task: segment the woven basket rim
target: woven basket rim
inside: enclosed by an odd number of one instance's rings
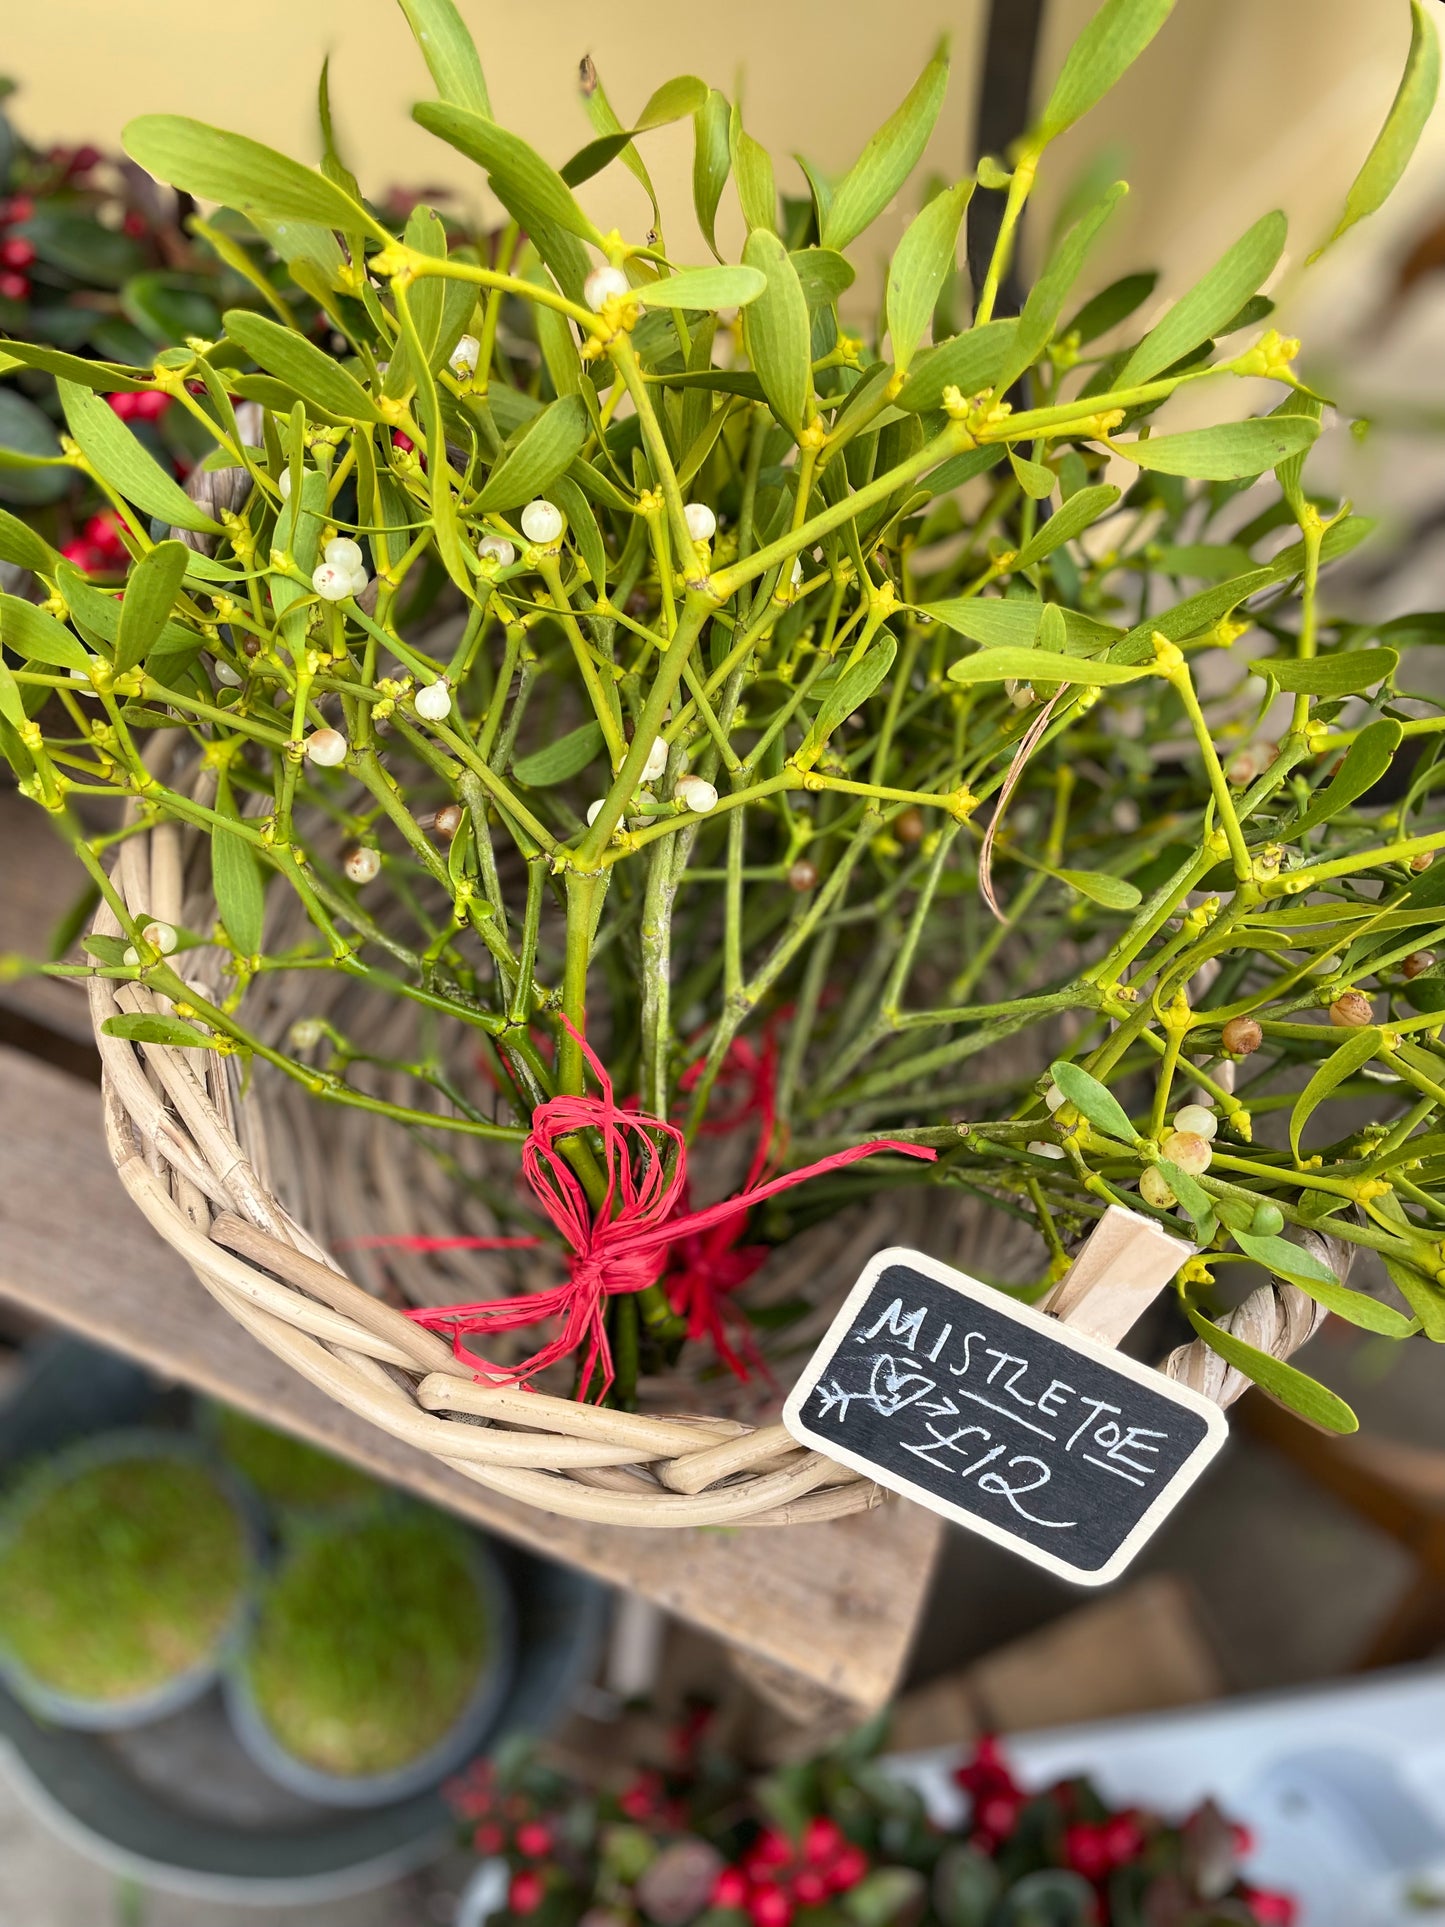
[[[163,1239],[184,1258],[201,1285],[262,1344],[343,1406],[486,1488],[547,1512],[597,1524],[662,1528],[819,1523],[878,1506],[890,1496],[878,1484],[795,1441],[780,1422],[755,1426],[729,1418],[625,1412],[479,1381],[444,1341],[357,1285],[268,1189],[242,1144],[225,1060],[211,1053],[198,1071],[193,1050],[106,1035],[104,1022],[121,1011],[161,1015],[171,1007],[144,986],[90,977],[91,1020],[102,1062],[106,1142],[129,1196]],[[182,925],[185,838],[179,824],[160,822],[134,831],[120,845],[112,880],[130,913]],[[1325,1312],[1296,1287],[1263,1286],[1223,1322],[1255,1347],[1285,1358],[1314,1334]],[[1198,1339],[1163,1362],[1164,1373],[1227,1406],[1249,1383]],[[103,900],[91,926],[97,937],[120,936],[120,920]]]

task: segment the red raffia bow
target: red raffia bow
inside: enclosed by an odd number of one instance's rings
[[[493,1382],[524,1382],[583,1347],[579,1396],[585,1396],[595,1370],[601,1366],[600,1399],[615,1379],[604,1311],[608,1297],[644,1290],[664,1272],[670,1248],[681,1243],[684,1279],[703,1261],[725,1258],[746,1277],[762,1260],[750,1249],[713,1253],[704,1235],[780,1191],[885,1150],[933,1161],[935,1150],[889,1139],[855,1146],[760,1184],[756,1182],[772,1131],[765,1130],[746,1185],[736,1196],[701,1210],[677,1214],[686,1192],[686,1145],[682,1129],[668,1121],[619,1107],[607,1071],[586,1041],[563,1019],[600,1087],[601,1095],[558,1095],[537,1108],[522,1153],[522,1170],[540,1205],[569,1247],[567,1282],[519,1298],[413,1309],[407,1315],[427,1329],[451,1335],[456,1356]],[[520,1328],[554,1317],[563,1319],[562,1330],[521,1363],[510,1367],[487,1362],[465,1348],[462,1341],[471,1334]],[[595,1214],[580,1182],[556,1149],[558,1142],[588,1129],[600,1133],[608,1187]],[[356,1244],[417,1250],[534,1248],[539,1238],[386,1236],[357,1239]],[[695,1302],[688,1305],[689,1323],[720,1336],[720,1319],[693,1316]],[[670,1177],[666,1173],[665,1146],[676,1152]]]

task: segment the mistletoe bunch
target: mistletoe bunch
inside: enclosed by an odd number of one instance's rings
[[[1037,1225],[1040,1290],[1064,1268],[1065,1247],[1112,1198],[1153,1213],[1202,1248],[1177,1286],[1188,1318],[1229,1361],[1327,1424],[1354,1424],[1341,1401],[1213,1324],[1228,1264],[1262,1266],[1369,1330],[1445,1338],[1443,971],[1429,946],[1445,920],[1445,830],[1435,809],[1441,710],[1402,681],[1402,648],[1439,637],[1429,618],[1374,624],[1330,616],[1321,577],[1370,527],[1304,471],[1326,411],[1268,317],[1286,220],[1267,212],[1185,294],[1155,315],[1151,274],[1076,293],[1125,184],[1082,183],[1019,315],[998,311],[1024,208],[1051,144],[1099,101],[1168,17],[1171,0],[1105,0],[1016,151],[957,183],[925,182],[872,317],[848,251],[907,187],[940,111],[949,67],[943,49],[849,168],[789,197],[735,102],[684,76],[624,120],[587,61],[580,91],[593,136],[558,170],[494,117],[481,63],[450,0],[401,0],[436,85],[415,119],[476,164],[510,218],[466,237],[424,205],[399,224],[368,203],[336,147],[324,88],[320,169],[189,119],[147,116],[126,130],[133,160],[183,193],[222,204],[251,300],[154,359],[86,360],[31,338],[4,344],[11,365],[53,378],[68,432],[54,457],[4,457],[30,474],[79,470],[107,500],[130,561],[122,593],[13,517],[0,526],[0,554],[39,585],[0,602],[0,749],[83,862],[126,935],[90,941],[87,969],[146,986],[163,1008],[110,1020],[119,1035],[263,1060],[326,1102],[534,1153],[593,1216],[570,1237],[575,1292],[617,1336],[621,1397],[684,1336],[656,1211],[683,1208],[681,1158],[721,1116],[759,1133],[752,1178],[844,1152],[851,1161],[756,1214],[754,1237],[772,1242],[869,1188],[936,1181]],[[407,1104],[367,1084],[373,1040],[314,1021],[275,1037],[249,1021],[260,986],[284,973],[331,973],[425,1014]],[[115,839],[163,821],[210,840],[216,916],[188,931],[131,914],[107,874]],[[1418,2],[1401,91],[1350,193],[1338,233],[1385,199],[1435,100],[1439,49]],[[686,116],[695,125],[694,212],[715,263],[679,265],[642,151],[651,129]],[[183,490],[126,419],[160,397],[209,449]],[[649,207],[642,239],[596,225],[573,191],[617,162]],[[955,267],[960,226],[975,191],[1005,196],[995,254],[975,295]],[[1380,1254],[1406,1309],[1349,1286],[1286,1227]],[[263,244],[328,324],[319,343],[276,292]],[[610,1262],[609,1228],[651,1211],[647,1261]],[[1156,413],[1183,390],[1213,403],[1211,425],[1155,430]],[[223,952],[228,992],[197,991],[184,952]],[[454,1037],[479,1056],[497,1100],[455,1075]],[[747,237],[727,262],[718,224],[730,186]],[[722,1288],[746,1275],[732,1232],[712,1253]],[[94,827],[107,799],[129,806],[124,829]],[[592,1098],[584,1038],[611,1080]]]

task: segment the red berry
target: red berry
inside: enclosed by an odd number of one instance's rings
[[[89,573],[102,569],[105,565],[105,558],[94,543],[81,539],[77,539],[64,546],[61,552],[62,556],[82,571]]]
[[[866,1853],[858,1846],[849,1842],[824,1871],[830,1891],[836,1894],[848,1891],[859,1883],[869,1871],[869,1862]]]
[[[122,536],[118,519],[113,512],[107,511],[92,517],[85,525],[82,531],[83,539],[118,563],[124,563],[128,554]]]
[[[144,420],[155,420],[164,414],[171,405],[172,397],[163,391],[153,390],[137,393],[132,398],[134,405],[133,412],[136,418]]]
[[[754,1892],[748,1904],[748,1910],[754,1927],[790,1927],[794,1909],[793,1900],[778,1887],[767,1887]]]
[[[1021,1798],[1013,1791],[990,1793],[976,1803],[975,1818],[979,1827],[999,1840],[1008,1838],[1014,1831],[1022,1804]]]
[[[1089,1881],[1103,1879],[1110,1870],[1111,1863],[1105,1839],[1105,1827],[1079,1823],[1065,1829],[1064,1856],[1066,1866]]]
[[[660,1776],[654,1772],[643,1772],[619,1797],[618,1805],[628,1818],[639,1821],[651,1819],[656,1815],[663,1796],[663,1790]]]
[[[508,1906],[511,1912],[524,1916],[529,1915],[539,1908],[545,1896],[545,1886],[542,1876],[534,1870],[526,1869],[516,1872],[512,1877],[508,1892]]]
[[[1236,1858],[1242,1859],[1250,1856],[1255,1851],[1256,1843],[1254,1834],[1250,1828],[1240,1823],[1231,1823],[1230,1828],[1231,1845]]]
[[[0,265],[8,269],[17,270],[25,269],[32,265],[36,258],[36,250],[32,242],[25,238],[16,236],[0,242]]]
[[[147,224],[144,216],[135,210],[126,213],[122,220],[122,231],[129,237],[135,239],[143,238],[147,233]]]
[[[527,1821],[517,1828],[515,1835],[515,1844],[518,1851],[527,1857],[540,1858],[550,1851],[553,1845],[551,1830],[541,1821]]]
[[[504,1831],[494,1823],[489,1822],[478,1826],[473,1837],[473,1844],[476,1851],[482,1856],[495,1856],[501,1852],[505,1843]]]
[[[0,224],[10,225],[28,221],[34,213],[34,202],[29,196],[17,195],[0,205]]]
[[[801,1906],[812,1906],[820,1904],[828,1897],[828,1886],[823,1874],[814,1869],[806,1868],[797,1874],[792,1884],[793,1897]]]
[[[788,1865],[795,1857],[794,1845],[787,1836],[776,1830],[771,1830],[763,1833],[754,1845],[751,1856],[762,1866],[778,1867]]]
[[[720,1870],[715,1879],[710,1897],[710,1903],[713,1907],[725,1909],[739,1909],[746,1905],[750,1891],[750,1883],[746,1875],[740,1867],[728,1866]]]
[[[0,297],[17,302],[26,301],[30,292],[30,281],[22,272],[4,271],[0,274]]]
[[[1147,1843],[1144,1832],[1132,1814],[1126,1812],[1116,1815],[1103,1825],[1103,1845],[1113,1867],[1120,1867],[1136,1861],[1142,1854]]]
[[[414,443],[404,432],[396,431],[392,437],[392,445],[394,450],[398,452],[408,452],[414,449]]]
[[[810,1820],[804,1832],[803,1845],[804,1860],[814,1865],[832,1860],[848,1843],[840,1827],[830,1817],[820,1816]]]
[[[112,411],[122,420],[127,420],[134,416],[139,395],[131,392],[108,393],[105,398]]]
[[[1299,1917],[1298,1906],[1292,1896],[1275,1891],[1246,1888],[1242,1896],[1261,1927],[1292,1927]]]
[[[86,144],[78,148],[70,155],[67,166],[67,172],[72,175],[87,173],[95,168],[103,158],[100,150],[92,145]]]

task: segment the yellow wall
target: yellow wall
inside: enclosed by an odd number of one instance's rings
[[[1134,190],[1100,256],[1101,275],[1144,264],[1164,268],[1167,286],[1192,278],[1262,210],[1282,204],[1293,216],[1292,262],[1327,226],[1388,105],[1409,35],[1405,0],[1181,0],[1172,18],[1108,107],[1070,135],[1043,186],[1031,245],[1046,239],[1048,206],[1072,168],[1103,141],[1117,141]],[[630,0],[459,0],[480,42],[498,114],[558,162],[590,136],[574,87],[577,57],[590,50],[620,111],[634,110],[661,79],[691,70],[731,91],[742,73],[749,127],[781,157],[801,147],[828,169],[839,169],[908,88],[940,30],[952,32],[956,72],[929,161],[959,173],[972,155],[968,112],[985,9],[976,0],[701,0],[685,6]],[[5,0],[0,64],[22,83],[18,115],[37,138],[117,140],[123,122],[140,111],[183,111],[243,130],[304,156],[315,154],[314,85],[323,52],[333,53],[333,92],[345,147],[368,187],[448,182],[484,205],[475,170],[408,120],[408,106],[430,88],[394,0],[249,0],[226,19],[204,0]],[[679,258],[700,254],[690,207],[691,129],[652,134],[645,150],[663,187],[668,240]],[[583,192],[600,224],[643,233],[646,206],[631,179],[616,168]],[[1095,0],[1052,0],[1042,66],[1050,74]],[[1416,200],[1440,179],[1445,154],[1439,121],[1407,184]],[[872,242],[876,259],[891,238],[886,220]],[[722,231],[739,236],[729,194]],[[785,160],[780,176],[802,183]],[[859,282],[867,285],[867,242]]]

